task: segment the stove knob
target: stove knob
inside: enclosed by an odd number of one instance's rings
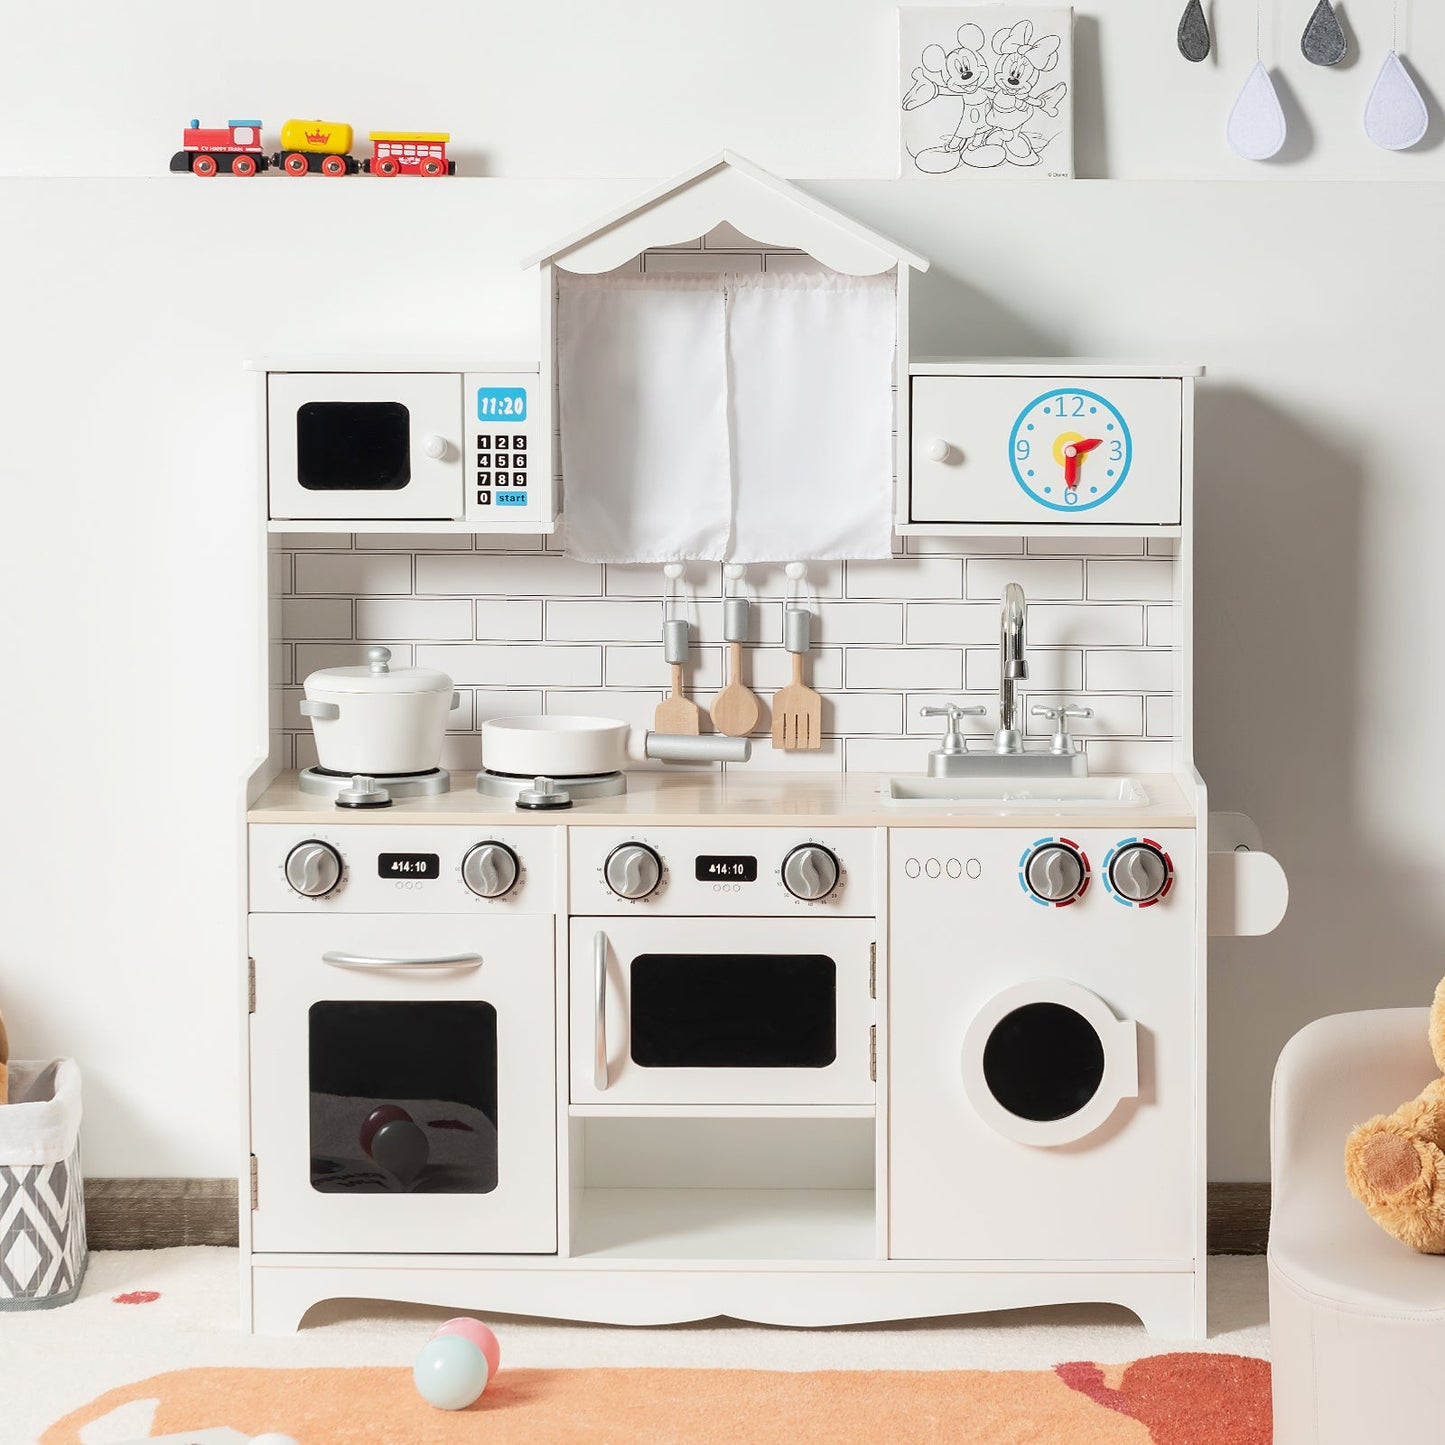
[[[340,881],[342,870],[341,856],[332,846],[318,840],[307,840],[293,848],[286,859],[285,874],[288,884],[299,895],[312,898],[322,897],[333,891]]]
[[[787,854],[782,866],[782,879],[789,892],[802,901],[817,901],[827,898],[838,885],[840,872],[837,858],[823,846],[809,844],[796,847]]]
[[[1171,871],[1167,859],[1159,849],[1143,842],[1124,846],[1117,850],[1109,865],[1109,882],[1115,893],[1126,902],[1137,904],[1152,902],[1161,896],[1169,883]]]
[[[627,843],[615,848],[609,855],[604,866],[604,878],[610,890],[620,898],[636,901],[646,898],[656,890],[661,880],[662,866],[658,854],[651,848],[641,843]]]
[[[1037,897],[1047,903],[1060,904],[1073,900],[1083,891],[1087,875],[1083,860],[1075,849],[1063,843],[1049,843],[1036,848],[1029,856],[1024,867],[1024,877],[1030,891]]]
[[[512,889],[518,878],[519,866],[516,854],[504,844],[489,840],[476,845],[465,855],[462,866],[463,881],[474,894],[489,899],[502,897]]]

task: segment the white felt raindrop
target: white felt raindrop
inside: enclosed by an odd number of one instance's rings
[[[1364,128],[1369,138],[1384,149],[1407,150],[1422,140],[1428,128],[1429,119],[1427,106],[1418,88],[1394,50],[1386,57],[1367,101],[1364,118]]]
[[[1287,127],[1284,112],[1267,69],[1262,62],[1256,62],[1230,113],[1227,128],[1227,139],[1232,149],[1245,159],[1259,161],[1270,159],[1280,151],[1286,139]]]

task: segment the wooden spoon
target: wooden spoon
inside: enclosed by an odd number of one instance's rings
[[[730,644],[731,661],[729,682],[714,700],[711,710],[711,717],[714,725],[720,733],[733,737],[746,736],[757,726],[761,712],[759,700],[740,680],[742,661],[742,642],[733,640]]]

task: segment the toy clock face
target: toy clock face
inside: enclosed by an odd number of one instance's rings
[[[1129,426],[1120,408],[1098,391],[1067,387],[1038,395],[1017,414],[1009,437],[1010,467],[1019,486],[1039,505],[1060,512],[1083,513],[1112,498],[1125,482],[1133,461],[1133,444]]]

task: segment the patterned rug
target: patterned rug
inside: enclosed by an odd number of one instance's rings
[[[682,1442],[744,1442],[748,1445],[846,1445],[850,1442],[947,1442],[959,1445],[1269,1445],[1271,1436],[1269,1364],[1238,1355],[1177,1352],[1109,1366],[1074,1361],[1050,1371],[778,1371],[667,1369],[505,1369],[471,1410],[453,1413],[434,1410],[419,1398],[406,1368],[196,1369],[160,1374],[105,1394],[50,1426],[40,1445],[67,1445],[201,1435],[219,1445],[272,1431],[291,1436],[301,1445],[487,1445],[487,1441],[518,1445],[678,1445]]]

